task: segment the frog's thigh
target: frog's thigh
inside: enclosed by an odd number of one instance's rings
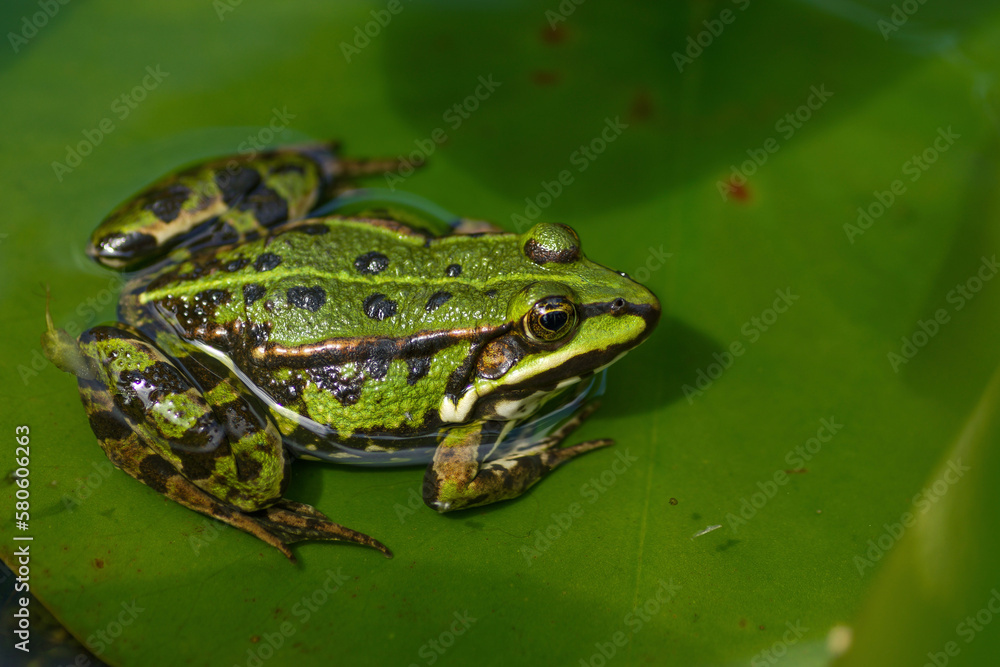
[[[221,521],[246,532],[277,548],[288,557],[292,559],[292,554],[284,542],[265,524],[250,517],[202,490],[190,482],[164,458],[149,448],[121,414],[115,408],[106,389],[97,381],[80,380],[80,388],[85,409],[90,419],[92,428],[98,436],[102,447],[115,466],[159,493],[192,510]]]
[[[226,379],[203,394],[150,339],[129,328],[105,326],[92,329],[82,335],[79,343],[85,354],[99,360],[99,378],[81,381],[81,393],[92,422],[117,417],[139,440],[101,437],[102,445],[109,457],[132,476],[183,504],[190,504],[162,487],[170,469],[207,494],[239,510],[254,511],[281,499],[288,462],[276,427],[265,417],[257,414]]]
[[[439,445],[426,472],[423,485],[423,497],[426,504],[439,512],[445,512],[484,505],[519,496],[557,467],[578,455],[614,443],[610,440],[587,441],[570,447],[558,447],[559,442],[580,422],[580,418],[529,450],[509,455],[483,463],[476,458],[481,440],[481,425],[475,424],[453,428]]]
[[[322,161],[335,161],[334,148],[328,144],[308,148],[278,150],[206,161],[161,179],[115,209],[92,234],[88,254],[99,263],[112,268],[127,268],[159,257],[179,243],[196,244],[204,240],[212,246],[255,237],[277,224],[305,215],[315,204],[328,177],[323,171]],[[207,241],[217,233],[217,242]]]
[[[341,157],[337,142],[325,142],[207,160],[161,179],[122,204],[106,217],[92,235],[87,253],[100,264],[113,268],[129,268],[154,260],[178,244],[215,246],[256,238],[286,221],[299,219],[336,192],[356,187],[353,180],[398,170],[405,162],[399,159],[349,159]]]

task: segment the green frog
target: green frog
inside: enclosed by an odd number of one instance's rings
[[[549,400],[607,367],[649,336],[660,316],[659,300],[637,281],[585,258],[577,232],[563,224],[539,223],[520,235],[471,219],[449,224],[379,205],[347,215],[311,215],[317,207],[354,188],[359,180],[397,170],[397,160],[346,159],[334,141],[208,160],[161,179],[115,209],[94,231],[87,253],[100,264],[129,274],[119,301],[119,323],[93,327],[75,339],[48,320],[42,348],[57,367],[75,375],[91,428],[114,466],[184,506],[256,536],[294,561],[289,544],[303,540],[343,540],[372,547],[391,557],[390,549],[370,536],[335,523],[314,507],[284,498],[292,460],[298,457],[361,465],[426,464],[421,496],[438,513],[479,506],[519,496],[560,465],[579,455],[614,443],[606,438],[562,447],[562,441],[596,406],[583,403],[555,429],[513,447],[502,446],[515,427],[527,423]]]

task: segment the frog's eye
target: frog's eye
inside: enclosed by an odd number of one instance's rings
[[[577,321],[577,315],[573,303],[563,296],[553,296],[537,301],[528,313],[524,321],[525,334],[533,341],[546,343],[558,340],[566,336],[575,329]]]

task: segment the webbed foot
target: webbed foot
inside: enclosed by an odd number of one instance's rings
[[[519,496],[555,469],[567,461],[589,451],[614,444],[614,440],[604,439],[587,441],[568,447],[558,447],[560,443],[600,406],[596,401],[585,407],[559,428],[528,449],[511,453],[505,456],[485,462],[478,460],[481,438],[481,425],[475,424],[453,428],[438,447],[426,471],[423,486],[423,499],[428,506],[442,513],[489,504]]]

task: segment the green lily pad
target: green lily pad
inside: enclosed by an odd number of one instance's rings
[[[991,3],[829,2],[603,3],[263,3],[187,1],[128,8],[109,2],[68,3],[31,33],[37,2],[7,3],[0,16],[15,38],[0,56],[5,122],[0,138],[0,311],[5,319],[3,429],[11,444],[0,473],[13,472],[15,426],[30,427],[30,521],[27,531],[13,523],[16,484],[0,483],[0,559],[15,566],[15,536],[31,536],[31,592],[79,639],[110,665],[511,664],[824,664],[846,649],[845,664],[883,664],[945,650],[964,614],[977,614],[1000,582],[996,553],[997,447],[995,416],[1000,292],[994,258],[1000,249],[997,127],[1000,13]],[[363,470],[299,462],[287,494],[389,544],[396,558],[340,543],[297,545],[298,566],[255,539],[170,503],[110,466],[91,434],[71,377],[50,366],[39,349],[47,284],[56,323],[74,333],[113,317],[119,278],[87,261],[82,248],[91,229],[115,204],[165,172],[201,157],[330,136],[342,138],[350,155],[428,157],[426,169],[378,185],[419,194],[454,212],[515,228],[537,218],[573,224],[589,257],[639,278],[659,295],[668,315],[651,339],[610,370],[603,408],[573,439],[613,436],[619,444],[575,460],[517,501],[441,517],[419,503],[420,469]],[[974,469],[897,541],[882,537],[917,501],[964,445]],[[987,626],[947,664],[988,664],[1000,623]],[[949,592],[926,583],[939,573]]]
[[[1000,652],[1000,632],[992,623],[1000,614],[1000,595],[996,555],[1000,541],[996,532],[1000,491],[995,483],[1000,470],[1000,424],[997,419],[1000,402],[1000,370],[994,375],[925,486],[913,498],[914,507],[893,521],[885,523],[877,539],[871,540],[865,553],[854,558],[860,574],[884,558],[888,561],[859,618],[856,641],[839,665],[887,664],[892,660],[914,664],[990,664]]]

